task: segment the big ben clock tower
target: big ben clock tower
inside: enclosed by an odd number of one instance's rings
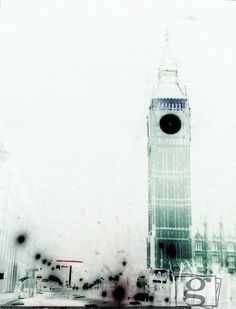
[[[148,125],[148,219],[147,254],[147,264],[148,268],[167,268],[177,272],[180,268],[181,262],[190,262],[192,258],[192,249],[190,233],[191,225],[191,205],[190,182],[190,141],[191,137],[190,124],[190,110],[188,100],[185,93],[181,90],[178,81],[178,74],[176,66],[171,57],[168,44],[168,38],[166,38],[166,45],[163,59],[159,68],[157,94],[152,100],[149,108]]]

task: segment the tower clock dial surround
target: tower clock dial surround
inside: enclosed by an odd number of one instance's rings
[[[173,114],[167,114],[163,116],[162,116],[159,123],[161,129],[164,133],[169,134],[176,134],[181,128],[181,121],[179,117],[177,115]]]

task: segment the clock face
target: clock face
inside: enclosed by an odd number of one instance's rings
[[[160,127],[164,133],[165,132],[167,134],[174,134],[178,132],[180,130],[181,126],[181,122],[178,116],[177,116],[173,114],[165,114],[160,120]]]

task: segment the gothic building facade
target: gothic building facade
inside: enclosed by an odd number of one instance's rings
[[[196,265],[198,272],[203,273],[209,273],[214,272],[215,269],[224,268],[230,273],[236,273],[236,237],[224,235],[224,229],[222,221],[219,224],[219,233],[210,235],[208,232],[208,226],[207,222],[204,222],[204,226],[203,233],[198,232],[194,235],[193,246],[193,253],[194,261]]]

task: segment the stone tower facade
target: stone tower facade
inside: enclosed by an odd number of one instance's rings
[[[164,56],[159,68],[157,92],[156,97],[151,100],[148,119],[148,226],[147,249],[147,264],[148,268],[167,268],[177,272],[180,268],[180,264],[186,262],[191,262],[192,258],[191,227],[191,203],[190,180],[190,141],[191,137],[190,122],[190,112],[189,103],[186,95],[181,89],[178,82],[178,74],[176,65],[170,54],[167,37]]]

